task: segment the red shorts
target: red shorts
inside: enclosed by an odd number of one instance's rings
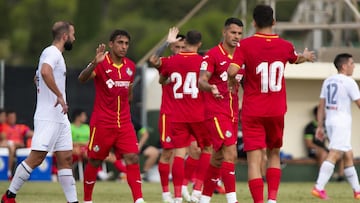
[[[161,114],[159,118],[158,126],[159,130],[160,138],[160,142],[163,149],[173,149],[174,147],[172,139],[171,128],[171,123],[168,118],[166,114]]]
[[[241,118],[243,137],[244,147],[244,151],[249,151],[259,149],[267,148],[271,149],[275,148],[279,148],[282,146],[282,142],[284,126],[284,116],[264,117],[246,116],[242,116]]]
[[[124,154],[134,153],[139,154],[138,146],[138,142],[134,128],[132,123],[123,123],[120,128],[104,128],[100,126],[91,126],[90,131],[90,138],[88,148],[88,157],[96,159],[104,160],[108,156],[111,149],[113,148],[116,156],[118,157]]]
[[[209,119],[205,122],[211,135],[212,145],[213,143],[213,148],[215,151],[219,151],[223,145],[228,146],[237,144],[238,124],[237,122],[233,122],[231,119],[221,118],[213,117],[215,118]]]
[[[211,146],[211,142],[210,138],[209,133],[206,127],[205,122],[196,122],[192,123],[178,122],[173,122],[171,123],[172,127],[173,143],[175,147],[175,148],[179,148],[188,147],[193,139],[191,138],[193,135],[197,142],[198,146],[202,149],[206,146]]]

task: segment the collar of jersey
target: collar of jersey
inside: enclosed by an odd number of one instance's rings
[[[116,68],[119,69],[126,63],[124,59],[122,59],[122,63],[120,64],[116,64],[111,60],[110,53],[105,56],[105,57],[109,64],[110,64]]]
[[[255,37],[266,38],[278,38],[280,37],[276,34],[267,34],[259,33],[255,33],[254,35]]]
[[[181,52],[178,54],[186,56],[193,55],[197,55],[197,53],[195,52]]]
[[[228,53],[227,52],[223,47],[223,43],[222,42],[218,44],[218,46],[222,54],[226,56],[231,59],[233,58],[233,55],[232,55]]]

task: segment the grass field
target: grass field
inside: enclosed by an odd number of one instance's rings
[[[60,186],[58,183],[46,182],[27,182],[19,192],[17,198],[17,203],[64,203],[66,202]],[[97,182],[94,193],[93,198],[94,203],[132,203],[132,199],[130,191],[127,184],[113,181],[106,182]],[[281,183],[277,203],[309,203],[324,202],[311,196],[310,192],[314,183],[308,182],[295,182],[293,183]],[[339,183],[335,182],[330,182],[327,186],[327,192],[331,199],[325,202],[334,203],[345,203],[356,202],[352,196],[352,191],[350,185],[346,182]],[[143,183],[143,190],[144,198],[147,203],[161,203],[161,187],[159,183]],[[251,203],[252,201],[248,188],[246,183],[238,182],[237,187],[237,192],[239,203]],[[214,195],[211,203],[224,203],[226,200],[224,195]],[[78,197],[81,203],[83,197],[82,184],[81,182],[77,182]],[[0,182],[0,190],[2,194],[7,189],[9,182]]]

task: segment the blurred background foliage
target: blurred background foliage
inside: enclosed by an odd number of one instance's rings
[[[132,37],[128,57],[136,62],[140,59],[167,34],[168,28],[175,25],[201,0],[183,0],[179,1],[165,0],[71,0],[67,1],[59,0],[0,0],[0,58],[5,59],[7,64],[13,65],[36,66],[42,49],[51,43],[51,27],[55,21],[62,20],[72,21],[75,25],[76,33],[76,40],[73,51],[64,54],[69,68],[81,68],[85,65],[94,57],[95,49],[99,43],[107,43],[112,30],[118,28],[128,30]],[[231,16],[242,17],[238,10],[241,0],[228,0],[224,1],[214,0],[208,0],[204,7],[180,29],[182,34],[191,29],[197,29],[203,33],[203,44],[202,49],[207,49],[217,44],[221,39],[221,30],[225,19]],[[296,1],[284,1],[282,10],[281,1],[277,6],[281,11],[281,18],[289,18],[292,12],[290,8],[295,8]],[[246,31],[251,25],[251,12],[255,5],[262,1],[248,0],[247,5],[248,16],[246,16]]]

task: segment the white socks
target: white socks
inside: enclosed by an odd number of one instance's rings
[[[327,184],[331,177],[333,173],[335,165],[330,162],[326,160],[322,163],[322,164],[320,168],[319,174],[317,179],[315,187],[319,190],[324,190],[325,185]]]
[[[9,187],[9,191],[13,192],[12,193],[16,194],[25,182],[26,181],[29,179],[30,175],[33,170],[24,162],[26,161],[22,161],[17,167],[14,175],[10,185]]]
[[[360,192],[360,189],[358,177],[356,170],[354,166],[350,166],[352,167],[348,167],[344,169],[344,173],[348,181],[352,187],[353,190],[357,192]]]
[[[58,178],[60,183],[62,187],[66,198],[68,202],[76,202],[78,201],[77,197],[77,193],[76,189],[75,180],[73,176],[72,169],[60,169],[58,172]]]
[[[227,203],[237,203],[238,201],[237,202],[236,192],[229,192],[231,193],[226,193],[226,195]]]

